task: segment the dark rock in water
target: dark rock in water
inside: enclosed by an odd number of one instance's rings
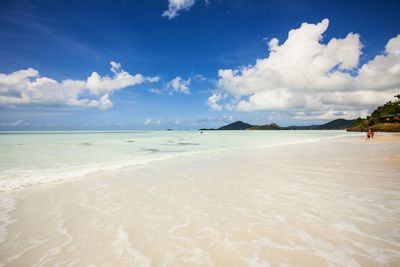
[[[136,141],[134,140],[126,140],[126,142],[130,143],[134,143]]]
[[[83,142],[82,145],[90,146],[93,145],[89,142]]]

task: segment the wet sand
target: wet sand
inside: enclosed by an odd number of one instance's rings
[[[366,140],[366,132],[364,138],[365,139],[359,138],[358,137],[355,141],[359,143],[364,142],[368,144],[381,143],[400,143],[400,133],[387,133],[379,132],[375,133],[375,134],[373,139]]]
[[[394,266],[400,266],[400,164],[393,164],[389,159],[398,159],[400,151],[399,135],[379,135],[367,146],[362,137],[340,138],[318,142],[253,149],[240,149],[229,152],[201,153],[189,156],[182,156],[118,170],[101,172],[69,182],[51,183],[0,194],[0,266]]]

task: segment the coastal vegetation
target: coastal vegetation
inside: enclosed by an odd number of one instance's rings
[[[371,114],[365,118],[360,118],[356,119],[352,127],[351,127],[346,130],[351,131],[367,131],[369,128],[375,131],[392,132],[400,132],[400,94],[395,96],[398,100],[388,102],[383,105],[376,108]]]
[[[258,125],[254,126],[248,129],[249,130],[282,130],[285,128],[281,127],[275,123],[270,123],[272,124]]]

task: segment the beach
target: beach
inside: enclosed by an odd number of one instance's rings
[[[82,152],[79,163],[59,154],[60,161],[53,157],[53,168],[45,170],[47,178],[40,180],[40,167],[33,169],[40,162],[28,162],[31,176],[27,176],[28,168],[21,171],[21,164],[13,162],[15,158],[2,158],[9,163],[0,175],[0,266],[394,266],[400,266],[400,134],[376,133],[374,140],[366,141],[364,135],[347,133],[343,131],[282,131],[278,133],[240,131],[236,133],[154,133],[153,139],[140,139],[140,134],[125,133],[116,139],[92,136],[63,136],[62,143],[59,136],[46,136],[46,140],[56,140],[49,150],[27,140],[32,136],[14,136],[2,144],[4,149],[15,151],[25,144],[31,149],[41,147],[43,159],[60,144],[79,144]],[[99,143],[114,160],[107,159],[91,149]],[[96,154],[101,167],[87,161]],[[125,150],[127,145],[138,146],[131,151]],[[73,175],[64,175],[74,166]],[[85,166],[90,166],[90,171],[83,171]],[[71,162],[65,167],[61,162]]]

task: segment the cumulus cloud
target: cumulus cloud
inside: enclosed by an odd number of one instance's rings
[[[176,76],[175,78],[169,81],[164,83],[162,88],[161,89],[157,88],[152,88],[148,89],[149,92],[154,94],[163,95],[172,95],[176,93],[186,94],[190,94],[190,89],[189,87],[191,83],[191,77],[186,80],[182,79],[180,76]]]
[[[166,89],[168,92],[168,94],[172,95],[173,93],[177,93],[190,94],[190,90],[189,86],[191,82],[191,80],[190,78],[186,80],[183,79],[179,76],[177,76],[166,84]]]
[[[213,93],[209,98],[208,97],[207,104],[208,106],[212,108],[210,109],[217,110],[222,110],[223,106],[219,104],[219,101],[222,100],[223,97],[222,94]]]
[[[340,114],[336,111],[348,112],[345,114],[352,114],[349,110],[357,110],[360,114],[366,109],[390,100],[400,87],[400,35],[390,40],[387,44],[384,53],[367,62],[360,67],[359,60],[362,53],[362,46],[359,35],[355,33],[350,33],[343,38],[333,38],[322,44],[324,32],[328,29],[329,19],[325,19],[316,24],[303,23],[301,27],[290,31],[286,40],[281,44],[277,38],[271,39],[268,44],[269,53],[267,57],[258,59],[254,65],[232,69],[221,69],[218,73],[217,91],[209,97],[208,103],[213,109],[220,110],[222,106],[233,108],[242,111],[267,110],[319,110],[323,109],[326,114]],[[228,93],[231,97],[222,104],[221,92]]]
[[[32,68],[16,71],[10,74],[6,74],[0,73],[0,105],[6,106],[25,105],[56,105],[79,106],[93,107],[101,109],[107,109],[112,107],[112,103],[109,98],[110,94],[117,90],[147,82],[156,82],[160,79],[157,77],[145,77],[140,74],[132,75],[122,69],[120,64],[115,62],[111,62],[111,68],[112,76],[100,76],[97,72],[93,72],[86,80],[73,80],[69,79],[61,81],[46,77],[41,77],[38,71]]]
[[[172,19],[178,16],[179,15],[178,12],[182,10],[188,10],[194,5],[195,1],[196,0],[168,0],[168,10],[167,10],[162,13],[162,17],[167,17],[168,19]]]
[[[353,119],[357,117],[365,117],[369,114],[367,110],[356,110],[354,111],[350,110],[338,111],[331,109],[330,110],[320,111],[301,111],[293,112],[293,114],[290,114],[293,119],[300,120],[310,120],[308,119],[317,120],[332,120],[338,118],[338,117],[346,119]]]

